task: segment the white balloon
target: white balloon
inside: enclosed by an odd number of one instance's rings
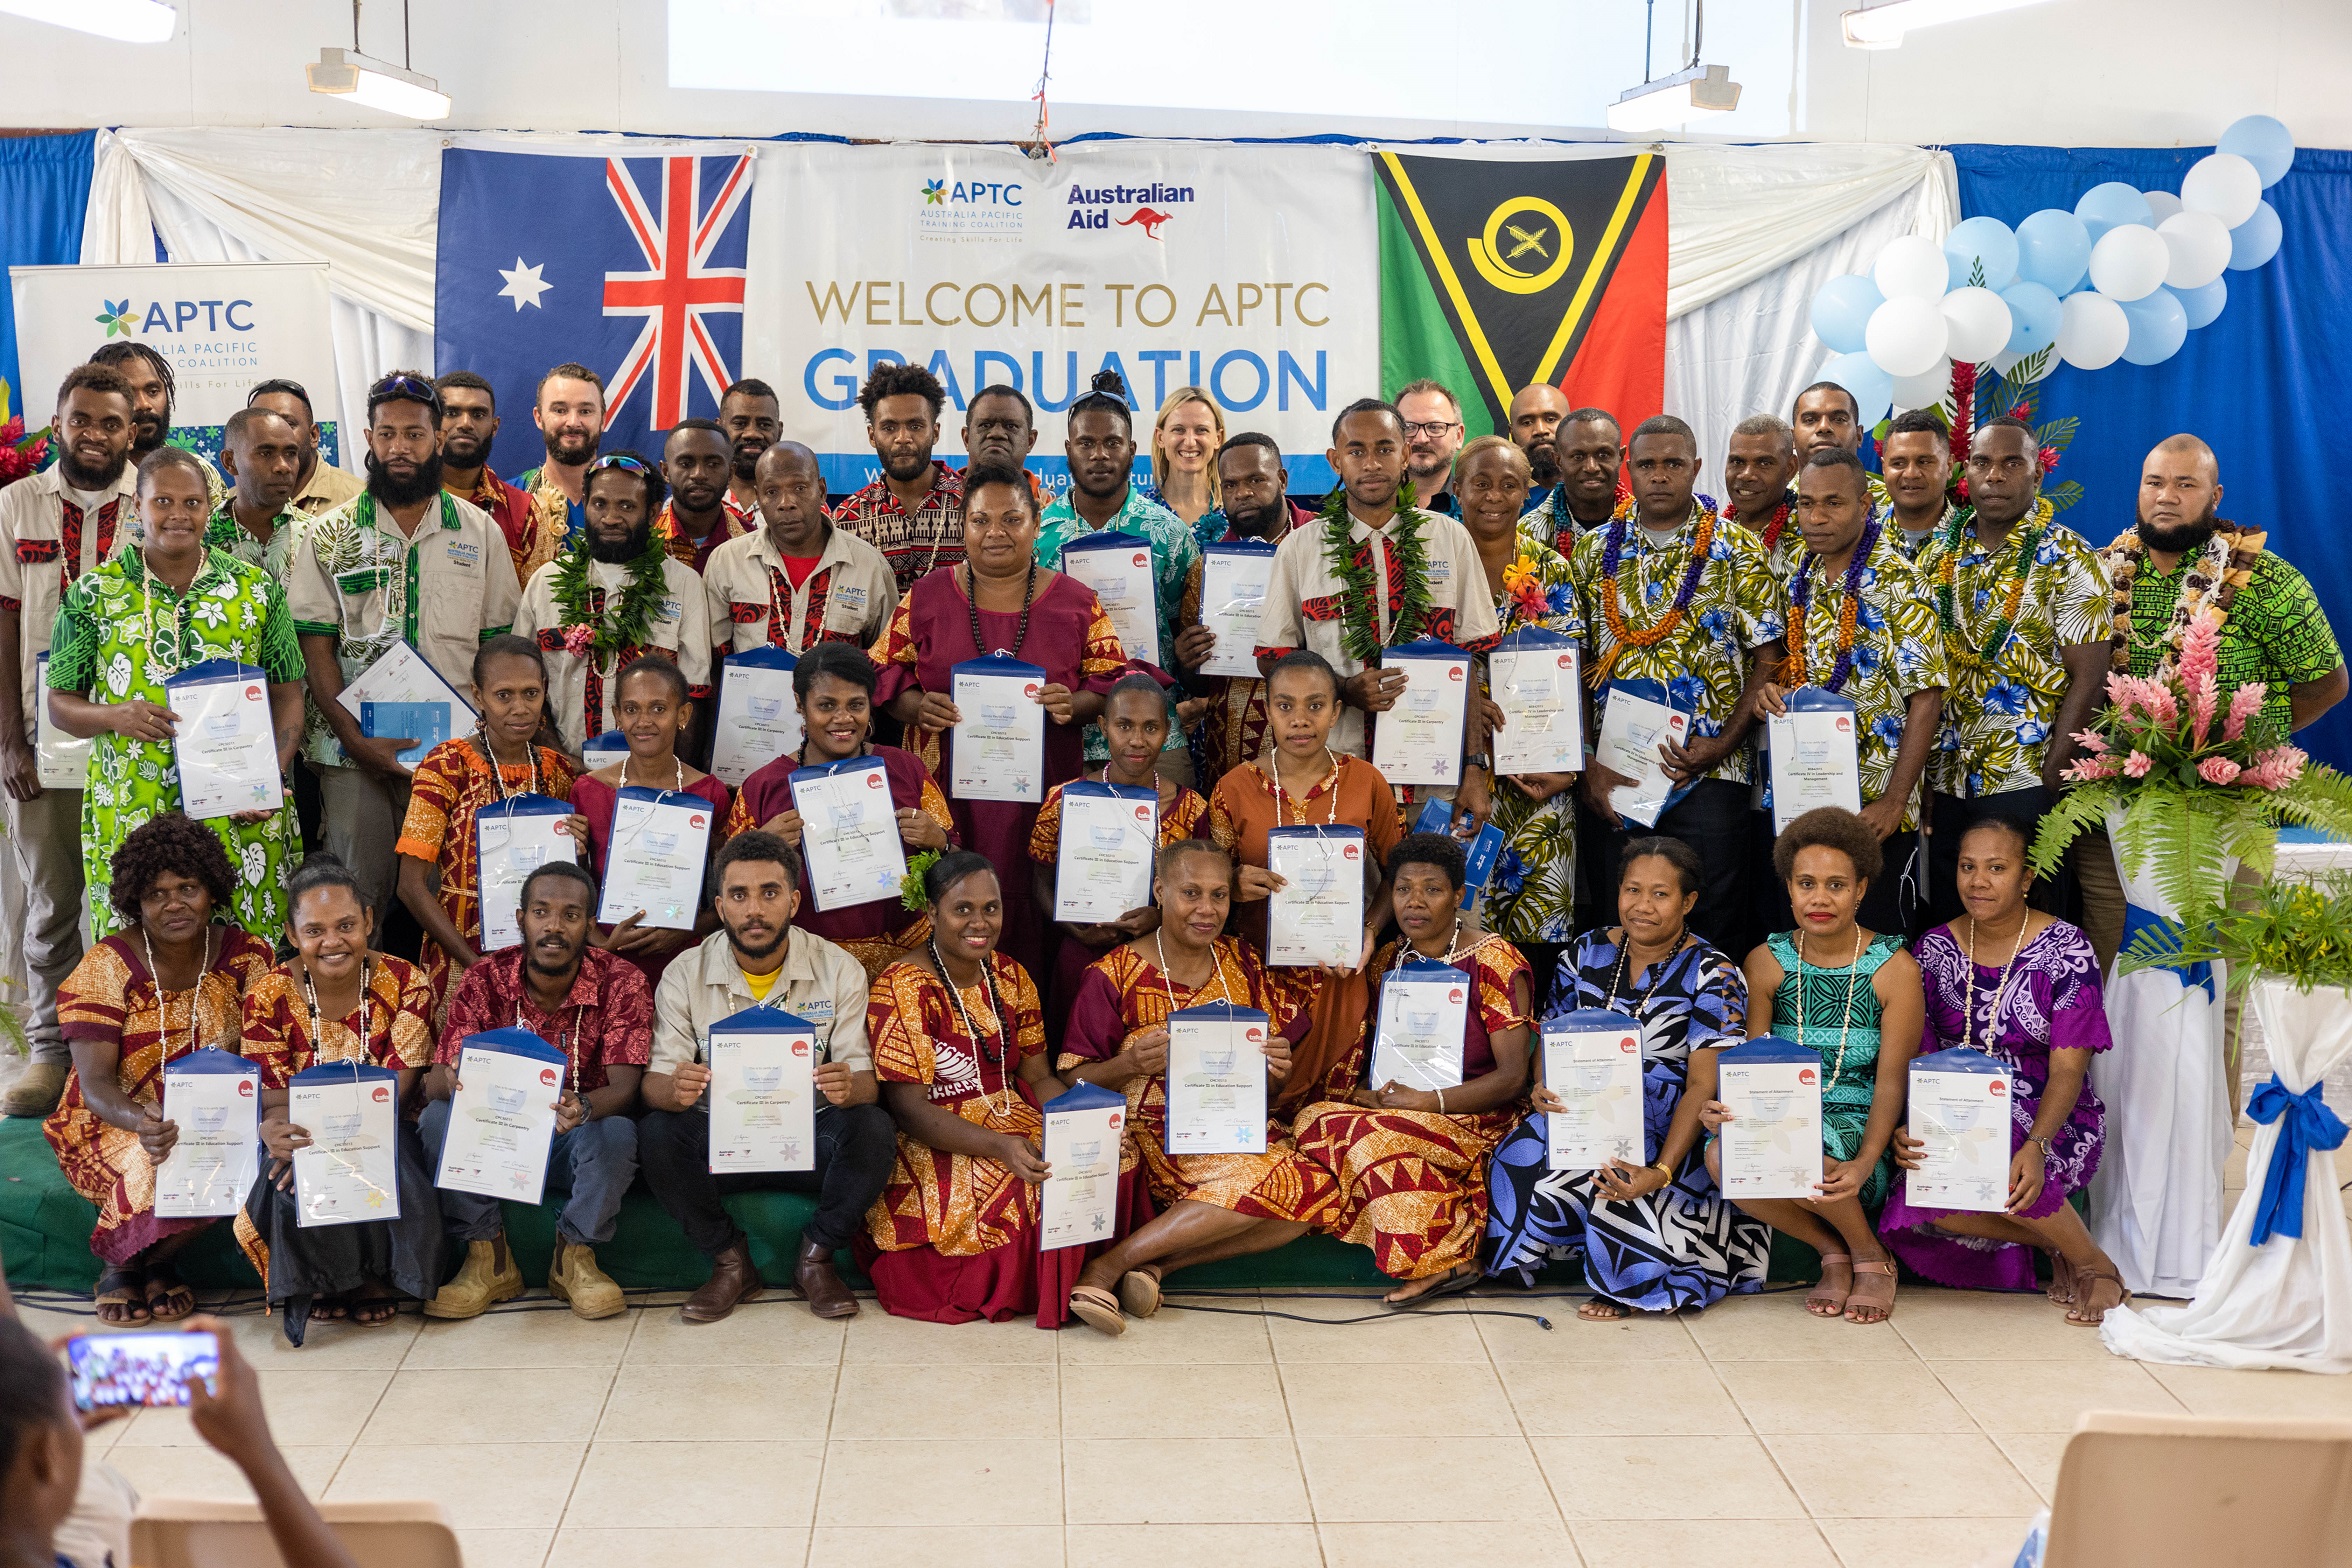
[[[2013,328],[2012,314],[2006,302],[1989,288],[1969,287],[1951,291],[1939,304],[1950,330],[1947,351],[1952,359],[1973,364],[1986,362],[2006,345]]]
[[[1882,294],[1890,301],[1900,298],[1928,301],[1939,299],[1950,283],[1949,264],[1939,243],[1919,235],[1906,235],[1889,242],[1880,252],[1871,276]]]
[[[1923,374],[1945,357],[1949,331],[1944,315],[1933,300],[1914,297],[1892,297],[1873,313],[1866,330],[1866,350],[1871,360],[1890,375],[1897,378]],[[1937,253],[1939,265],[1943,260],[1940,248]]]
[[[2099,370],[2118,360],[2129,339],[2129,322],[2120,303],[2102,293],[2086,290],[2066,297],[2062,302],[2062,320],[2057,344],[2059,355],[2067,364],[2083,370]]]
[[[2183,204],[2180,197],[2172,193],[2159,191],[2148,191],[2143,193],[2150,207],[2153,221],[2158,227],[2168,218],[2183,210]]]
[[[2204,211],[2184,211],[2165,219],[2156,230],[2169,250],[2170,262],[2163,283],[2175,289],[2199,289],[2222,275],[2230,259],[2232,246],[2230,232],[2218,217]]]
[[[1899,409],[1920,409],[1936,407],[1951,395],[1951,361],[1939,358],[1929,371],[1917,376],[1897,378],[1893,382],[1892,405]]]
[[[2236,154],[2215,153],[2200,160],[2190,168],[2183,180],[2181,198],[2185,210],[2209,212],[2220,219],[2226,228],[2234,228],[2252,216],[2263,189],[2260,173],[2250,161]]]
[[[2121,225],[2109,230],[2093,247],[2089,265],[2090,287],[2119,303],[2143,298],[2162,285],[2171,264],[2171,251],[2153,228],[2136,225]]]

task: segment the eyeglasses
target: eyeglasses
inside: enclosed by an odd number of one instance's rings
[[[1459,422],[1446,421],[1416,422],[1403,423],[1403,429],[1408,439],[1424,436],[1441,437],[1451,431],[1463,428]]]
[[[616,468],[645,476],[651,472],[650,465],[636,457],[624,454],[609,454],[600,456],[590,463],[588,471],[592,473]]]
[[[368,402],[371,409],[381,402],[396,400],[416,401],[438,411],[442,405],[439,391],[429,383],[419,378],[403,374],[393,374],[380,379],[370,390]]]

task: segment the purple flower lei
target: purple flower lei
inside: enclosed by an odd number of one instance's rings
[[[1619,575],[1623,549],[1634,514],[1635,503],[1629,498],[1612,517],[1607,534],[1602,568],[1604,576],[1613,580]],[[1676,595],[1667,613],[1677,613],[1686,610],[1702,577],[1709,553],[1694,550]],[[1701,494],[1694,497],[1694,515],[1702,511],[1711,516],[1717,513],[1717,505],[1712,497]]]
[[[1844,574],[1843,593],[1850,600],[1857,595],[1862,574],[1882,532],[1881,521],[1874,510],[1857,542]],[[1791,588],[1791,598],[1800,614],[1809,618],[1812,600],[1810,572],[1819,556],[1808,547]],[[1821,686],[1831,694],[1839,694],[1851,673],[1854,651],[1853,644],[1840,648],[1829,678]]]

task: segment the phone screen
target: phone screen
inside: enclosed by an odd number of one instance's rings
[[[118,1406],[183,1406],[189,1403],[188,1382],[201,1377],[210,1384],[218,1370],[218,1347],[215,1334],[201,1331],[151,1331],[74,1337],[68,1347],[70,1382],[75,1407],[81,1411]]]

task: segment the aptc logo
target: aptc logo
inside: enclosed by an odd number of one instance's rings
[[[916,225],[919,237],[954,240],[1017,240],[1023,235],[1024,186],[1018,182],[957,178],[952,174],[920,181]]]
[[[942,205],[945,198],[945,179],[934,179],[925,182],[922,188],[924,200],[927,205]]]
[[[181,335],[196,331],[250,333],[258,329],[251,315],[253,303],[250,299],[153,300],[141,311],[132,300],[112,301],[101,298],[102,312],[92,319],[106,328],[105,337],[153,334]]]
[[[130,336],[133,330],[134,317],[130,308],[131,302],[126,299],[119,302],[102,300],[103,311],[94,319],[106,328],[106,337],[111,338],[117,335]]]

